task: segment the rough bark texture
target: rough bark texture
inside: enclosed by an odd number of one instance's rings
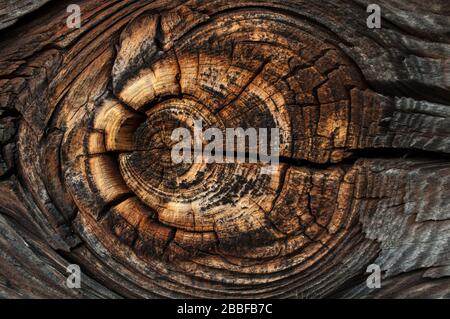
[[[383,14],[382,29],[368,29],[366,7],[371,1],[361,0],[199,1],[154,1],[72,0],[68,1],[0,1],[0,223],[0,297],[118,298],[123,297],[277,298],[328,297],[357,298],[405,297],[450,298],[450,9],[448,1],[378,1]],[[170,162],[170,133],[174,127],[190,127],[197,118],[209,127],[280,128],[281,164],[270,174],[263,174],[264,165],[247,163],[176,165]],[[81,290],[66,288],[67,265],[80,264],[83,273]],[[368,289],[366,267],[374,262],[382,268],[382,289]],[[67,5],[80,4],[82,14],[80,30],[66,27]]]

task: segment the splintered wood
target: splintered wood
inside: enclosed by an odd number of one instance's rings
[[[15,24],[15,19],[49,1],[40,1],[30,9],[9,5],[17,11],[0,18],[0,29],[6,25],[0,45],[0,297],[150,297],[253,298],[314,296],[319,297],[449,297],[450,237],[450,72],[448,67],[450,11],[431,6],[432,13],[424,19],[425,6],[416,1],[409,7],[397,1],[378,1],[387,9],[383,29],[367,29],[366,1],[247,1],[85,1],[80,1],[81,28],[70,29],[65,23],[67,15],[63,4],[37,9],[29,20]],[[181,128],[195,136],[198,123],[225,136],[228,128],[276,130],[279,134],[278,163],[234,161],[173,162],[174,130]],[[70,259],[86,270],[86,287],[75,292],[62,285]],[[387,290],[370,290],[364,282],[368,264],[380,265]],[[236,144],[246,141],[232,138],[233,152],[215,148],[218,156],[262,156],[261,145],[238,148]],[[422,30],[422,20],[434,28],[431,35]],[[31,274],[37,288],[25,281]],[[203,140],[195,147],[206,148]]]

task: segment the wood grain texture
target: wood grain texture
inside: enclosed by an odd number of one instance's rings
[[[0,1],[0,83],[0,298],[325,298],[450,298],[450,8],[446,1],[378,1],[383,15],[382,29],[367,29],[367,0],[199,1],[66,0],[35,3]],[[268,175],[264,163],[172,163],[170,133],[180,126],[192,131],[195,120],[201,120],[205,128],[278,128],[280,132],[280,164]],[[84,274],[81,289],[66,288],[66,266],[76,262]],[[382,289],[366,287],[367,265],[375,263],[382,268]],[[68,29],[66,6],[73,3],[81,5],[81,29]],[[251,155],[255,150],[247,147],[243,152]]]
[[[22,17],[38,9],[51,0],[32,0],[34,1],[26,0],[5,0],[0,2],[0,29],[3,29],[14,24]]]

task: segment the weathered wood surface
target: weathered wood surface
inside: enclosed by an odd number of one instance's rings
[[[3,29],[14,24],[22,17],[32,12],[41,7],[45,4],[51,0],[5,0],[0,2],[0,29]]]
[[[40,10],[41,1],[29,6],[26,1],[0,1],[0,137],[0,297],[109,298],[132,297],[274,298],[331,297],[358,298],[391,297],[450,298],[450,8],[447,1],[378,1],[383,13],[382,29],[366,28],[366,0],[200,1],[73,1],[51,1]],[[278,127],[281,131],[281,163],[272,175],[263,175],[261,164],[215,164],[174,166],[170,163],[169,132],[178,125],[189,127],[195,118],[212,127]],[[82,289],[66,288],[67,264],[79,264],[83,272]],[[365,283],[367,265],[377,263],[382,270],[382,289],[369,289]],[[67,4],[80,4],[82,14],[80,30],[66,27]]]

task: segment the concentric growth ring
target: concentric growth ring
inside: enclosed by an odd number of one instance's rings
[[[318,261],[335,258],[354,235],[349,233],[355,212],[350,207],[356,172],[336,167],[313,169],[291,164],[295,162],[337,163],[351,154],[350,150],[362,143],[356,127],[348,121],[363,106],[356,100],[364,95],[365,85],[357,69],[335,43],[334,36],[317,25],[284,12],[248,8],[225,11],[201,24],[202,19],[183,6],[180,10],[161,15],[146,11],[138,16],[122,31],[113,61],[107,52],[93,64],[100,69],[109,64],[111,69],[109,90],[97,96],[93,104],[74,113],[62,111],[55,115],[54,121],[65,127],[65,136],[61,144],[61,163],[65,186],[77,209],[76,230],[101,251],[107,251],[124,264],[161,273],[169,279],[164,289],[177,290],[170,282],[192,282],[191,289],[202,289],[204,281],[211,281],[210,289],[226,294],[229,282],[238,285],[243,294],[263,294],[283,288],[288,282],[304,276],[318,277],[330,270]],[[172,137],[174,130],[182,127],[193,134],[197,122],[202,122],[203,129],[216,128],[225,134],[227,128],[279,129],[280,164],[267,171],[267,163],[230,162],[222,163],[174,163],[171,152],[175,143]],[[191,274],[189,279],[179,277],[179,272]],[[246,154],[255,151],[247,148]]]

